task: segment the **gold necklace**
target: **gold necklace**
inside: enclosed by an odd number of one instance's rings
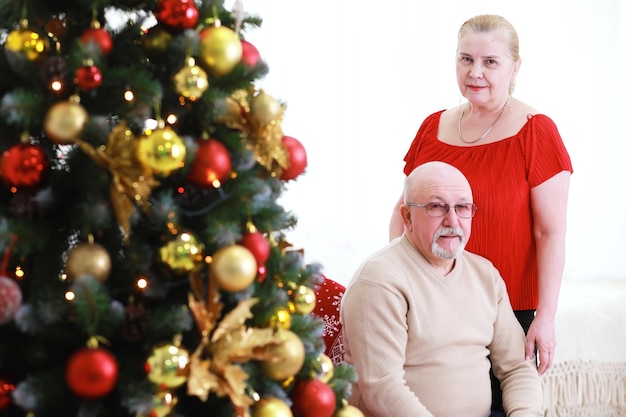
[[[495,120],[486,130],[481,136],[476,139],[472,141],[466,141],[464,137],[463,137],[461,125],[462,119],[464,115],[464,105],[462,108],[458,121],[458,133],[460,138],[463,143],[470,144],[475,143],[485,138],[491,131],[497,122],[500,118],[506,108],[510,103],[512,99],[510,95],[507,101],[498,114]]]

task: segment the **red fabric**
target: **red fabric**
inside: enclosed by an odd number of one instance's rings
[[[324,276],[324,281],[319,287],[316,292],[317,299],[315,308],[313,312],[314,315],[323,319],[325,325],[324,330],[322,335],[326,345],[325,353],[332,361],[336,365],[344,361],[344,352],[342,326],[339,321],[339,311],[343,295],[345,290],[344,286]]]
[[[443,161],[455,166],[463,172],[472,186],[474,201],[478,207],[478,211],[472,222],[472,234],[466,249],[483,256],[492,261],[499,270],[506,283],[511,302],[514,310],[528,310],[537,308],[538,287],[536,249],[533,235],[530,190],[563,170],[573,171],[571,161],[554,121],[544,115],[533,115],[515,136],[493,143],[468,147],[454,146],[441,142],[437,138],[441,110],[425,119],[404,159],[406,163],[404,171],[407,176],[417,165],[434,160]]]

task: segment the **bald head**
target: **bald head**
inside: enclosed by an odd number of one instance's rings
[[[456,189],[460,192],[467,191],[471,200],[471,188],[469,182],[460,170],[449,164],[438,161],[433,161],[422,164],[413,170],[407,177],[405,181],[404,196],[404,201],[406,202],[419,200],[421,197],[428,198],[428,193],[433,191],[438,188]]]

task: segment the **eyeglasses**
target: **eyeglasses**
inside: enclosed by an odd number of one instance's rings
[[[404,203],[408,206],[413,207],[418,207],[425,208],[426,214],[432,217],[442,217],[446,215],[449,211],[451,206],[449,204],[436,202],[432,202],[427,204],[411,203]],[[453,206],[456,214],[461,218],[471,218],[475,215],[477,210],[477,206],[471,203],[464,203],[460,204],[457,204]]]

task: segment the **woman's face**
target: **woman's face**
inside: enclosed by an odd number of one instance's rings
[[[509,89],[511,82],[515,77],[519,68],[519,62],[513,62],[508,49],[508,39],[505,31],[499,30],[490,32],[471,32],[462,37],[458,43],[456,69],[458,86],[463,96],[472,103],[478,105],[484,105],[490,102],[498,102],[505,101],[509,94]]]

